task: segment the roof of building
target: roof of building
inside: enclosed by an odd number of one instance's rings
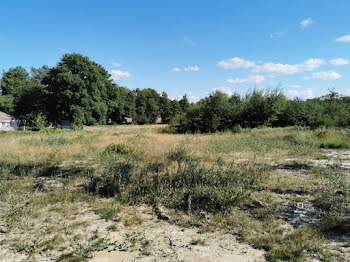
[[[0,120],[6,120],[10,121],[14,119],[14,117],[5,113],[0,111]]]

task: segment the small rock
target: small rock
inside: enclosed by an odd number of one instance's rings
[[[159,204],[161,205],[157,205],[155,208],[155,212],[157,215],[158,219],[166,221],[170,220],[169,216],[166,213],[166,211],[163,205]]]
[[[7,228],[4,226],[0,226],[0,233],[4,234],[7,233]]]

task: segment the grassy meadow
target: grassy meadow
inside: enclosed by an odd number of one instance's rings
[[[348,261],[349,242],[333,240],[348,236],[350,231],[350,185],[347,170],[337,152],[347,152],[350,146],[350,131],[343,129],[263,128],[259,129],[244,129],[237,133],[228,132],[208,134],[169,134],[162,132],[162,125],[90,126],[78,131],[46,130],[35,132],[0,132],[0,228],[5,236],[0,242],[0,246],[34,260],[50,251],[55,261],[88,261],[95,252],[114,245],[106,237],[107,232],[119,231],[117,223],[122,223],[127,228],[147,223],[141,214],[147,206],[148,213],[158,219],[185,228],[197,228],[199,233],[222,231],[236,236],[240,242],[249,244],[256,249],[264,250],[266,261],[340,261]],[[97,215],[100,220],[109,222],[105,233],[92,230],[84,233],[84,229],[97,223],[84,218],[85,214]],[[146,255],[153,255],[147,239],[130,239],[129,250],[137,246]],[[201,238],[194,238],[191,245],[206,245]]]

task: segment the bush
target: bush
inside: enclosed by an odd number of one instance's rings
[[[44,116],[40,113],[41,114],[38,114],[34,120],[34,125],[37,130],[41,130],[44,129],[47,123],[46,122],[46,117]]]
[[[199,211],[216,212],[226,210],[233,206],[239,205],[250,193],[252,189],[258,186],[264,177],[263,172],[242,172],[237,170],[232,166],[227,166],[214,164],[211,168],[204,167],[202,163],[197,160],[191,159],[184,161],[178,161],[175,169],[162,171],[162,168],[154,168],[154,164],[149,164],[144,167],[140,167],[136,168],[136,164],[126,160],[108,162],[102,172],[103,176],[95,177],[91,178],[90,182],[87,186],[87,190],[92,193],[97,193],[102,196],[109,197],[115,196],[123,203],[127,203],[131,204],[142,203],[155,204],[160,202],[169,207],[191,212],[192,211]]]
[[[113,153],[126,155],[133,154],[135,152],[134,148],[131,147],[125,144],[121,143],[119,144],[112,144],[108,145],[104,151],[105,154],[111,154]]]
[[[182,144],[181,144],[176,147],[171,149],[167,156],[168,160],[173,161],[181,162],[187,160],[185,159],[189,159],[190,155],[191,149],[187,147]]]
[[[233,126],[232,131],[234,133],[241,133],[243,129],[242,129],[241,125],[237,124]]]
[[[165,127],[161,128],[160,129],[160,133],[169,134],[177,134],[179,133],[179,129],[180,125],[178,124],[170,124]]]

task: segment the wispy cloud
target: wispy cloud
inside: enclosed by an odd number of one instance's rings
[[[248,68],[253,67],[255,66],[255,62],[236,57],[235,57],[219,61],[216,65],[225,69],[229,69]]]
[[[177,67],[175,67],[171,70],[174,72],[180,72],[181,70],[181,68]]]
[[[193,71],[195,72],[200,71],[200,68],[196,65],[192,66],[189,66],[184,68],[185,73],[186,72]]]
[[[269,39],[279,38],[283,36],[284,36],[285,33],[283,32],[273,32],[275,33],[270,33],[269,37],[271,38]]]
[[[335,59],[329,60],[329,63],[335,66],[340,66],[349,64],[349,60],[342,58],[339,58]]]
[[[335,41],[338,42],[350,42],[350,34],[346,35],[345,35],[336,39]]]
[[[114,67],[121,67],[121,64],[117,62],[113,61],[112,64]]]
[[[300,23],[300,24],[302,28],[306,28],[313,24],[315,22],[310,18],[309,18],[302,20]]]
[[[302,88],[300,87],[302,86],[293,84],[288,86],[291,88],[296,89]]]
[[[186,45],[190,46],[194,46],[197,44],[189,38],[188,37],[184,37],[184,39],[183,40]]]
[[[266,78],[264,76],[258,75],[252,75],[246,78],[243,78],[227,79],[227,83],[228,82],[232,84],[236,84],[253,83],[260,83],[264,81],[265,81]]]
[[[125,80],[131,77],[131,74],[129,72],[118,70],[112,70],[109,72],[111,75],[111,77],[114,81]]]
[[[340,74],[334,71],[325,71],[323,72],[316,72],[311,74],[313,75],[304,77],[305,80],[315,79],[328,80],[334,80],[340,78],[341,76]]]

